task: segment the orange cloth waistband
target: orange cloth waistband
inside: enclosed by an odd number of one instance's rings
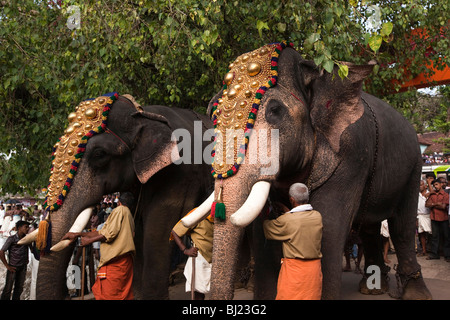
[[[322,280],[321,259],[308,260],[284,258],[282,260],[281,268],[278,280],[276,300],[320,300],[322,291]]]
[[[97,275],[97,279],[92,289],[96,300],[133,300],[134,298],[132,290],[133,270],[133,258],[132,254],[125,254],[99,268]]]

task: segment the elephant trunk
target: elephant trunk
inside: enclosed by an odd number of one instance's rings
[[[268,193],[271,185],[267,182],[258,182],[252,187],[252,191],[247,199],[245,192],[236,192],[238,186],[234,185],[232,180],[239,182],[235,179],[231,178],[223,186],[223,199],[226,209],[226,217],[225,221],[218,221],[216,218],[214,229],[213,263],[211,278],[211,299],[218,300],[232,300],[234,293],[234,285],[240,246],[244,232],[244,227],[253,221],[262,209],[267,199]],[[216,183],[216,194],[218,194],[219,183]]]
[[[234,283],[240,244],[244,233],[244,229],[233,225],[230,220],[230,216],[237,211],[245,199],[235,199],[240,195],[230,188],[225,183],[223,193],[223,201],[226,207],[226,217],[225,221],[221,221],[215,220],[213,243],[213,254],[211,280],[211,287],[210,294],[212,300],[232,300],[234,293]],[[216,183],[216,194],[218,194],[218,183]]]
[[[76,179],[62,206],[56,211],[51,212],[50,216],[51,228],[51,246],[55,246],[68,231],[82,231],[89,219],[93,209],[88,208],[96,204],[103,194],[103,190],[95,185],[92,181],[95,181],[91,175],[85,168],[84,164],[81,163]],[[63,248],[59,251],[50,251],[49,253],[41,254],[39,265],[36,288],[36,298],[40,300],[60,300],[66,298],[68,292],[66,274],[70,259],[74,248],[74,243],[69,246]]]
[[[72,250],[67,249],[57,252],[52,251],[49,253],[42,254],[41,253],[36,287],[36,298],[39,300],[60,300],[65,299],[67,294],[66,275],[67,267],[69,263],[72,252]],[[51,215],[51,220],[52,246],[61,239],[68,230],[70,226],[70,221],[63,207]]]
[[[67,228],[71,226],[64,210],[59,210],[53,214],[51,219],[52,245],[50,253],[41,254],[37,282],[37,299],[56,300],[64,299],[67,293],[66,278],[67,267],[72,253],[72,248],[67,248],[71,245],[69,240],[58,241],[67,233]],[[92,208],[87,208],[80,213],[70,229],[69,232],[80,232],[84,229],[88,222],[92,213]]]

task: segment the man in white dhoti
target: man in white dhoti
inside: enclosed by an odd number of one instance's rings
[[[383,258],[385,263],[388,264],[391,262],[388,258],[388,254],[390,246],[390,237],[388,223],[387,219],[383,220],[381,225],[380,232],[382,240],[383,246]]]
[[[7,238],[11,235],[10,233],[13,228],[14,228],[15,224],[12,223],[13,217],[13,213],[10,205],[8,205],[5,210],[4,217],[2,222],[2,226],[0,230],[0,243],[1,247],[5,243]]]
[[[422,252],[417,254],[420,256],[426,256],[426,244],[428,235],[432,233],[431,224],[430,213],[430,209],[424,206],[429,195],[425,181],[421,180],[420,183],[420,189],[418,202],[417,217],[417,227],[419,240],[422,248]]]
[[[186,278],[186,292],[191,292],[192,268],[193,260],[195,264],[194,279],[194,300],[204,300],[206,293],[209,293],[210,287],[212,252],[212,244],[213,234],[214,218],[210,215],[192,228],[187,228],[179,221],[172,230],[170,239],[175,241],[182,252],[189,257],[184,270],[184,274]],[[185,245],[181,239],[184,235],[189,235],[194,245],[188,249]],[[188,214],[194,211],[195,209],[188,213]]]

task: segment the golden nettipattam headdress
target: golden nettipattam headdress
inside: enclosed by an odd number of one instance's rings
[[[233,62],[229,65],[229,70],[225,76],[224,80],[222,96],[213,105],[213,122],[215,130],[215,144],[212,155],[215,159],[219,154],[221,161],[213,161],[212,166],[212,174],[214,178],[219,179],[230,177],[236,173],[245,156],[245,151],[248,145],[250,133],[255,121],[262,97],[267,89],[276,85],[278,77],[278,58],[282,50],[288,46],[292,47],[293,43],[282,42],[266,45],[258,49],[240,56]],[[223,142],[226,136],[227,129],[238,130],[243,130],[245,136],[243,141],[236,143]]]
[[[276,85],[278,78],[278,58],[282,50],[287,47],[293,47],[293,43],[282,42],[269,44],[251,52],[241,55],[229,65],[229,69],[224,79],[222,95],[213,105],[213,121],[215,132],[215,142],[212,154],[213,160],[211,173],[215,179],[223,179],[234,175],[238,170],[240,165],[244,160],[250,137],[251,130],[253,129],[259,107],[263,96],[268,89]],[[225,219],[224,207],[221,199],[222,193],[220,189],[216,200],[213,204],[211,211],[220,219]],[[243,138],[236,134],[227,134],[227,130],[243,131]]]
[[[86,100],[82,102],[76,107],[75,112],[70,113],[68,117],[69,125],[65,130],[63,136],[59,138],[53,149],[51,174],[48,185],[46,198],[43,205],[45,210],[50,211],[58,210],[61,206],[71,186],[81,160],[85,152],[88,139],[97,134],[105,131],[106,127],[108,114],[114,101],[118,99],[118,95],[115,91],[114,93],[106,94],[95,99]]]

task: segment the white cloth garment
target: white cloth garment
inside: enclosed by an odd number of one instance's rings
[[[390,237],[389,232],[388,224],[387,219],[385,220],[383,220],[381,226],[380,232],[383,237],[388,238]]]
[[[296,207],[289,211],[289,212],[293,213],[294,212],[309,211],[313,210],[313,207],[309,204],[302,204],[304,205],[300,205]]]
[[[427,198],[421,194],[419,192],[418,205],[417,213],[418,225],[418,233],[420,233],[427,232],[431,234],[432,233],[431,228],[430,209],[426,207],[425,206],[425,205]]]
[[[430,214],[430,209],[425,206],[427,198],[421,194],[419,192],[418,203],[417,213],[418,215],[423,214]]]
[[[28,267],[31,268],[31,274],[30,293],[30,300],[36,300],[36,286],[39,263],[39,259],[38,261],[34,256],[30,250],[29,252],[29,263]]]
[[[211,264],[207,262],[198,250],[198,254],[195,258],[195,291],[205,294],[210,292],[210,288],[211,268]],[[192,263],[193,257],[189,257],[186,263],[184,271],[184,275],[186,278],[186,284],[185,288],[186,292],[191,292],[192,268]]]
[[[426,215],[422,214],[417,216],[418,220],[418,233],[426,232],[431,234],[432,233],[431,224],[430,214]]]

